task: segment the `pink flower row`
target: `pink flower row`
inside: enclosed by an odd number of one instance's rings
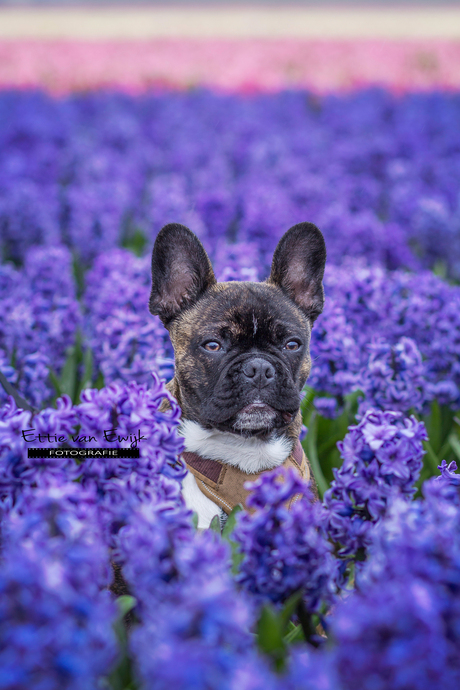
[[[320,92],[347,90],[372,85],[380,85],[398,91],[439,88],[460,89],[460,41],[393,41],[371,40],[306,41],[296,40],[169,40],[150,41],[71,41],[5,40],[0,43],[0,88],[16,87],[40,87],[57,94],[73,91],[101,88],[120,88],[135,93],[154,87],[188,88],[198,85],[233,91],[267,90],[274,91],[288,87],[304,87]]]

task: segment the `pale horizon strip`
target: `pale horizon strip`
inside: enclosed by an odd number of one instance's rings
[[[284,38],[333,40],[338,39],[460,39],[460,7],[365,7],[277,7],[265,6],[183,7],[144,7],[10,7],[0,6],[0,40],[19,39],[55,40],[61,39],[109,40],[188,38],[205,39],[280,39]]]

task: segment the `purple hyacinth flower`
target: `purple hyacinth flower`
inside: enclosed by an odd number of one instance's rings
[[[330,539],[337,544],[339,555],[343,557],[363,557],[370,540],[373,527],[385,515],[390,499],[396,494],[410,499],[415,491],[415,485],[422,467],[423,447],[421,442],[427,438],[424,425],[414,418],[404,419],[400,412],[373,410],[368,410],[357,425],[350,428],[343,441],[337,444],[343,459],[342,467],[334,470],[334,479],[324,498],[323,518],[326,531]]]
[[[247,507],[254,512],[240,515],[233,535],[243,556],[236,581],[260,602],[269,601],[277,604],[285,600],[293,593],[301,590],[308,611],[318,611],[323,603],[331,603],[335,589],[335,566],[330,547],[319,529],[320,506],[313,502],[308,484],[302,481],[294,471],[276,470],[265,474],[248,486],[252,491],[247,500]],[[288,511],[286,504],[295,496],[299,496]]]

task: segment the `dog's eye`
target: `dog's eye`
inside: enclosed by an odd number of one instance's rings
[[[286,350],[293,351],[295,351],[299,349],[300,348],[300,344],[298,341],[292,340],[290,341],[288,341],[285,346],[284,346]]]
[[[212,352],[216,352],[220,350],[221,348],[221,344],[216,341],[207,341],[203,346],[205,350]]]

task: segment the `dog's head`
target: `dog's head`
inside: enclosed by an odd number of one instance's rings
[[[300,423],[300,392],[309,374],[311,363],[309,352],[310,335],[313,322],[323,309],[324,295],[322,284],[326,257],[325,243],[321,232],[311,223],[301,223],[291,228],[281,239],[274,253],[270,277],[264,283],[244,282],[217,282],[209,259],[202,245],[194,234],[181,224],[166,225],[157,236],[152,255],[152,287],[149,306],[152,314],[157,314],[168,329],[175,352],[175,374],[173,391],[182,408],[184,418],[197,422],[203,426],[242,435],[267,437],[275,431],[298,430]]]

